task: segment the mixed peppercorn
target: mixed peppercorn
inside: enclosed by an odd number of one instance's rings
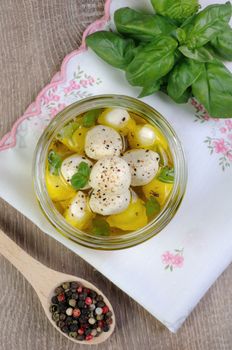
[[[60,329],[69,336],[80,341],[86,340],[91,341],[94,337],[98,337],[103,332],[108,332],[113,321],[112,317],[112,313],[109,308],[105,303],[102,296],[93,290],[88,288],[83,287],[79,282],[66,282],[55,289],[54,294],[55,294],[51,299],[50,311],[52,314],[52,318]]]

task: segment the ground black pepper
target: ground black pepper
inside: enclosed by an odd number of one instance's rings
[[[103,300],[103,296],[88,288],[82,286],[76,282],[66,282],[55,289],[54,294],[51,299],[50,311],[52,314],[52,318],[61,331],[71,337],[81,341],[85,340],[90,341],[95,337],[97,337],[103,332],[108,332],[112,323],[112,313]]]

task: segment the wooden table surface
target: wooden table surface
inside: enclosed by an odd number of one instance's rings
[[[99,288],[103,289],[112,302],[115,310],[118,324],[116,331],[110,340],[95,349],[108,350],[232,350],[232,265],[227,269],[205,296],[177,334],[172,334],[153,317],[141,307],[80,258],[60,244],[43,233],[24,217],[3,201],[0,201],[0,227],[21,246],[34,257],[50,267],[67,273],[76,274],[96,284]],[[59,67],[66,54],[77,48],[80,43],[82,33],[85,27],[103,14],[103,0],[0,0],[0,137],[8,131],[13,122],[23,113],[26,108],[34,99],[43,86],[48,83]],[[64,348],[71,350],[84,349],[84,345],[78,346],[67,340],[54,330],[47,320],[33,290],[19,273],[0,255],[0,350],[60,350]]]

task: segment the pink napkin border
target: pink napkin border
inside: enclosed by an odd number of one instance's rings
[[[17,119],[13,125],[10,131],[4,135],[0,141],[0,151],[1,151],[15,147],[16,143],[16,138],[17,130],[20,125],[24,120],[38,115],[41,111],[41,99],[44,94],[51,88],[57,87],[60,84],[66,82],[67,73],[66,71],[67,65],[70,59],[74,56],[82,53],[86,51],[87,49],[85,40],[88,35],[92,33],[102,29],[106,24],[110,18],[110,8],[111,0],[106,0],[104,7],[104,15],[99,19],[95,21],[87,27],[83,34],[82,38],[82,42],[79,49],[72,51],[70,54],[66,55],[61,65],[60,71],[55,74],[51,80],[51,82],[42,89],[36,98],[36,100],[30,104],[22,116]]]

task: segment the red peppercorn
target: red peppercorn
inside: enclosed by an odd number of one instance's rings
[[[79,293],[82,293],[83,288],[80,286],[77,288],[77,292]]]
[[[92,303],[92,299],[90,297],[86,297],[85,302],[87,305],[91,305]]]
[[[90,293],[90,289],[87,288],[83,288],[83,292],[89,294]]]
[[[98,323],[98,327],[103,328],[104,324],[105,323],[101,320],[99,320]]]
[[[108,306],[105,305],[102,309],[102,313],[105,314],[109,311],[109,310]]]
[[[79,335],[83,335],[84,334],[84,330],[85,329],[82,328],[78,329],[78,333]]]
[[[58,295],[57,298],[59,302],[63,302],[65,299],[65,295],[66,294],[62,293]]]
[[[80,309],[75,309],[73,310],[73,314],[72,314],[74,318],[75,316],[75,318],[80,316],[81,314],[81,313]]]
[[[85,339],[88,341],[92,340],[93,339],[93,335],[89,334],[90,335],[87,335]]]

